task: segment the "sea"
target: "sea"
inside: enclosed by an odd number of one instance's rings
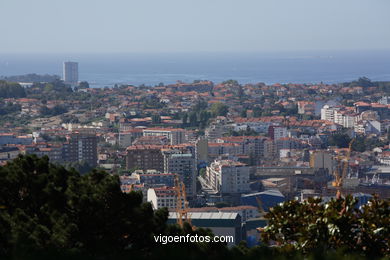
[[[390,81],[390,50],[362,51],[311,51],[281,52],[264,52],[244,53],[232,52],[228,53],[216,52],[190,53],[96,53],[28,54],[24,53],[0,54],[0,76],[7,76],[29,74],[29,73],[62,75],[62,65],[64,61],[75,61],[79,63],[79,81],[89,81],[91,87],[111,87],[115,85],[128,84],[137,86],[142,85],[154,86],[160,83],[171,84],[178,81],[189,82],[196,80],[210,80],[216,83],[231,79],[236,80],[241,84],[262,82],[267,84],[282,83],[339,83],[351,81],[363,76],[375,81]]]

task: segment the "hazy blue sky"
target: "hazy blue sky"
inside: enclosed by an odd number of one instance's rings
[[[390,49],[390,0],[103,0],[0,0],[0,53],[21,52],[171,52],[176,51],[185,52],[208,51],[259,51],[353,49]]]

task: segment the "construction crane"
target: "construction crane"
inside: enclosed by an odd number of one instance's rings
[[[134,184],[130,184],[129,189],[128,191],[131,192],[135,189],[134,188],[135,184],[133,183]]]
[[[259,211],[262,216],[266,214],[264,213],[266,213],[264,209],[263,204],[260,198],[256,196],[256,199],[258,206]]]
[[[337,165],[335,170],[333,173],[335,179],[332,183],[332,186],[337,188],[337,194],[336,192],[337,197],[341,197],[341,189],[343,185],[343,182],[347,174],[349,163],[350,156],[352,148],[353,143],[356,139],[352,139],[349,144],[348,150],[346,155],[344,159],[340,156],[337,157],[337,161],[341,164]]]
[[[186,192],[184,183],[180,180],[178,175],[176,175],[175,178],[175,188],[177,200],[176,204],[177,222],[181,228],[182,226],[183,228],[184,222],[191,224],[191,220],[189,216],[188,215],[188,202],[186,199]]]

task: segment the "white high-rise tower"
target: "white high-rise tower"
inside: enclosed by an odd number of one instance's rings
[[[66,84],[76,85],[78,82],[78,63],[76,62],[64,62],[63,67],[63,79]]]

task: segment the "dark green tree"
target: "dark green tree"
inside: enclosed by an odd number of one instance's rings
[[[182,122],[185,127],[187,124],[188,118],[188,114],[186,113],[184,113],[182,118]]]
[[[264,242],[268,243],[272,241],[282,247],[288,248],[292,247],[304,253],[310,253],[320,248],[325,251],[343,249],[350,253],[359,253],[366,256],[381,257],[390,255],[390,244],[389,240],[390,234],[390,205],[389,200],[381,200],[375,197],[368,204],[364,205],[361,209],[357,208],[357,200],[351,196],[346,196],[348,197],[333,199],[325,204],[319,199],[310,198],[305,202],[292,201],[286,202],[279,206],[274,207],[265,216],[268,220],[268,224],[262,233],[262,238]]]
[[[256,117],[261,117],[262,113],[262,109],[260,107],[256,106],[253,108],[253,116]]]
[[[195,126],[199,125],[198,124],[198,121],[196,112],[190,112],[189,115],[189,125],[194,127]]]
[[[79,83],[78,88],[79,89],[88,89],[90,87],[88,82],[87,81],[83,81]]]
[[[26,95],[25,89],[19,84],[18,83],[2,81],[0,79],[0,98],[18,98],[25,97]]]
[[[37,252],[44,252],[50,250],[74,250],[93,256],[107,256],[124,253],[127,249],[139,251],[150,250],[154,244],[153,235],[163,233],[166,226],[167,212],[163,210],[154,212],[150,204],[142,204],[142,194],[134,192],[127,194],[120,191],[119,179],[104,172],[95,170],[88,174],[82,176],[74,170],[67,170],[63,167],[50,164],[47,157],[40,158],[33,156],[20,156],[0,169],[0,215],[0,258],[7,256],[13,256],[23,259]]]
[[[247,116],[247,110],[245,109],[241,111],[240,116],[244,118],[248,117]]]
[[[212,114],[214,117],[219,116],[226,116],[228,112],[228,106],[222,103],[215,103],[211,106],[210,110]]]
[[[328,144],[332,146],[337,146],[340,148],[344,148],[348,147],[351,140],[351,138],[346,134],[339,133],[331,136],[329,138]]]
[[[152,123],[155,124],[160,124],[161,122],[161,116],[157,114],[153,114],[151,118],[152,118]]]

